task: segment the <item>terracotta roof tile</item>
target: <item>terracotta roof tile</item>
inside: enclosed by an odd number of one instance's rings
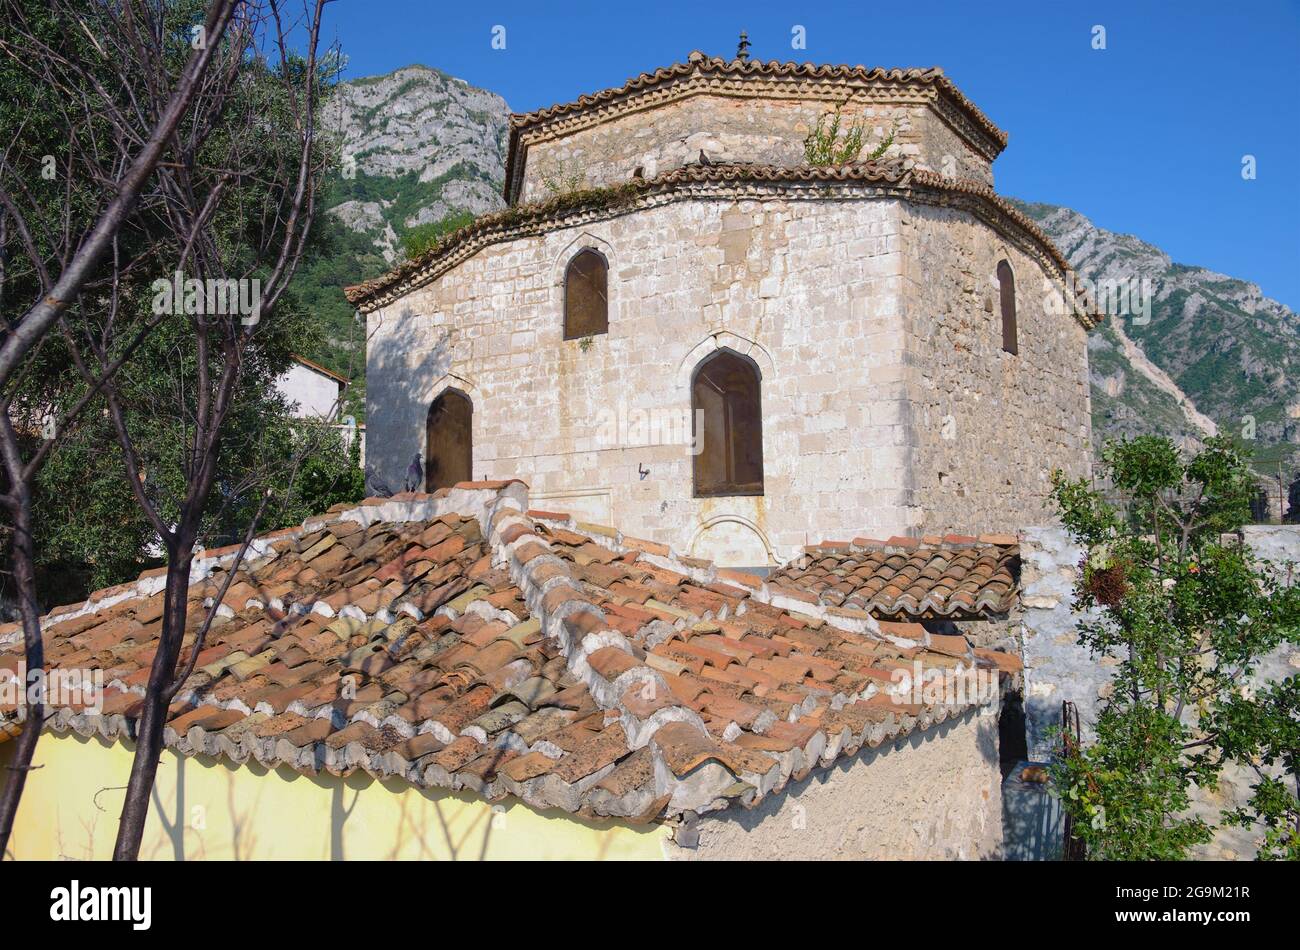
[[[996,544],[966,536],[951,535],[932,541],[896,537],[883,542],[859,538],[846,550],[829,550],[813,545],[810,556],[776,569],[767,581],[785,596],[800,596],[812,603],[856,608],[879,618],[943,618],[972,619],[1007,613],[1016,604],[1020,564],[1018,544]]]
[[[485,540],[479,523],[454,511],[412,522],[372,520],[378,502],[310,520],[311,529],[279,534],[270,552],[241,566],[235,598],[254,603],[214,626],[198,658],[198,668],[172,710],[166,741],[184,754],[213,750],[306,771],[364,769],[379,776],[497,796],[516,793],[535,805],[636,820],[758,798],[784,783],[781,769],[809,770],[814,761],[786,754],[807,747],[829,727],[850,734],[843,750],[886,738],[885,720],[896,731],[922,720],[901,710],[890,718],[893,668],[910,674],[913,657],[935,669],[1020,672],[1014,656],[970,650],[963,638],[928,634],[919,625],[880,623],[876,634],[866,613],[847,610],[844,628],[833,614],[797,614],[773,605],[762,578],[733,574],[644,545],[622,546],[619,536],[530,519],[516,509],[494,540]],[[133,619],[157,594],[130,599],[131,585],[121,586],[128,599],[97,610],[94,602],[62,611],[46,632],[51,662],[103,663],[112,681],[101,709],[59,709],[48,727],[91,733],[123,734],[122,717],[139,715],[140,690],[147,679],[160,627]],[[785,568],[785,585],[848,585],[850,602],[879,572],[898,577],[923,548],[888,547],[892,567],[856,542],[848,551],[822,551],[800,576]],[[977,573],[964,544],[944,547],[945,566],[921,564],[912,576],[957,580],[955,597],[974,575],[1008,593],[996,560]],[[515,578],[492,566],[508,536],[545,554]],[[674,783],[707,762],[724,785],[697,802]],[[0,635],[0,666],[18,657],[17,628]],[[190,593],[213,597],[226,569],[219,564]],[[507,482],[479,500],[477,511],[520,488]],[[387,510],[449,497],[445,494],[384,501]],[[301,605],[289,615],[272,609],[267,591],[277,586],[277,598]],[[328,559],[332,568],[306,577],[301,564]],[[570,613],[560,625],[545,619],[560,608]],[[202,615],[202,597],[191,601],[191,621]],[[669,771],[652,768],[660,753]]]

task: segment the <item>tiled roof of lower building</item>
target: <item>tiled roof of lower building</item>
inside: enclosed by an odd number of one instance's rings
[[[851,542],[831,543],[807,547],[805,555],[776,570],[768,579],[773,589],[812,593],[821,605],[858,608],[878,617],[932,619],[972,619],[1007,613],[1016,603],[1020,566],[1018,540],[1014,535],[948,536],[916,538],[895,537],[885,541],[859,538]]]
[[[423,787],[468,790],[494,801],[512,795],[534,806],[639,821],[758,802],[819,767],[989,702],[1020,663],[1009,655],[971,648],[963,637],[930,634],[917,624],[876,623],[865,611],[807,603],[756,578],[673,554],[667,547],[545,513],[528,511],[525,485],[471,482],[438,493],[371,500],[258,539],[221,596],[235,554],[209,551],[194,562],[186,656],[207,607],[221,602],[195,667],[171,706],[164,741],[174,751],[339,775],[359,770]],[[119,740],[132,738],[161,627],[163,576],[157,570],[45,618],[48,667],[102,670],[107,691],[101,707],[52,709],[47,728]],[[16,669],[22,658],[21,636],[12,624],[0,629],[0,669]],[[950,688],[916,704],[910,681],[917,672]],[[17,732],[16,708],[0,708],[0,734]]]

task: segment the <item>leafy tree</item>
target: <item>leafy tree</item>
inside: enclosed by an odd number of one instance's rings
[[[137,744],[114,853],[120,860],[137,858],[169,704],[191,674],[215,612],[202,608],[192,627],[187,592],[195,548],[242,534],[241,559],[261,518],[274,508],[291,509],[304,455],[314,450],[313,433],[291,422],[270,383],[284,368],[303,315],[287,288],[310,243],[319,185],[330,159],[328,143],[315,132],[315,116],[337,73],[337,57],[318,48],[324,0],[306,0],[296,22],[279,0],[183,0],[153,5],[56,0],[52,19],[32,0],[1,0],[0,51],[21,81],[6,94],[31,97],[3,115],[15,147],[0,161],[0,247],[12,219],[28,264],[0,271],[4,288],[36,302],[0,346],[0,375],[21,360],[23,373],[0,405],[0,446],[14,504],[10,550],[23,596],[24,637],[29,663],[42,665],[31,570],[32,527],[26,474],[54,442],[69,439],[69,421],[90,405],[101,410],[111,437],[82,444],[82,473],[113,465],[129,496],[137,511],[125,521],[146,523],[166,562],[163,618],[136,734]],[[81,493],[76,466],[42,494],[48,504],[67,505]],[[19,743],[25,770],[43,715],[38,702]],[[6,832],[22,786],[11,781],[0,804],[0,839]],[[57,171],[56,186],[42,186],[31,171],[49,156]],[[310,490],[320,496],[328,461],[313,467]],[[129,533],[106,560],[123,562],[131,550]],[[174,280],[190,282],[182,301],[167,292]],[[73,238],[92,227],[88,253]],[[110,440],[117,443],[116,460],[100,458]],[[41,114],[26,137],[26,116]]]
[[[259,356],[242,376],[223,435],[214,490],[207,504],[199,539],[209,548],[237,541],[268,487],[274,494],[262,523],[267,530],[296,524],[338,502],[360,500],[362,472],[334,429],[296,418],[272,383],[290,364],[291,354],[319,336],[319,325],[289,297],[258,335]],[[46,604],[69,603],[85,597],[91,591],[134,578],[142,569],[160,563],[156,532],[138,506],[117,457],[113,430],[98,401],[80,426],[69,434],[36,478],[33,494],[39,593]],[[184,480],[184,443],[179,438],[171,373],[193,373],[179,365],[185,351],[185,328],[169,321],[159,326],[121,372],[117,385],[130,411],[129,420],[151,494],[159,502],[168,521],[174,521]],[[60,401],[48,404],[55,411],[82,390],[71,384],[60,390],[46,389]]]
[[[207,69],[236,12],[239,0],[214,0],[204,16],[200,7],[186,25],[206,41],[191,44],[172,84],[149,86],[149,95],[131,101],[131,120],[123,122],[112,71],[127,58],[106,50],[90,24],[98,20],[124,27],[114,34],[138,52],[155,46],[148,22],[156,9],[87,4],[51,11],[27,0],[7,0],[0,9],[0,55],[8,61],[3,86],[8,101],[22,104],[0,114],[5,146],[0,162],[0,304],[5,307],[0,333],[0,460],[4,469],[0,505],[7,513],[7,552],[19,605],[25,661],[34,671],[44,668],[44,658],[36,587],[32,481],[61,437],[43,422],[39,442],[27,432],[45,406],[23,401],[21,392],[51,335],[71,336],[69,325],[82,299],[103,303],[114,316],[121,298],[116,277],[104,283],[101,272],[110,268],[118,276],[150,255],[131,239],[130,218],[149,214],[148,188],[195,102],[202,101],[213,74]],[[46,712],[39,690],[29,708],[0,792],[0,852],[7,843]],[[97,360],[94,368],[77,365],[90,388],[61,421],[63,429],[77,420],[101,385],[107,384],[134,347],[130,342],[111,358]],[[91,53],[79,38],[68,42],[74,20],[106,69],[105,82],[90,82],[80,65]],[[39,153],[22,148],[61,127],[66,134],[53,151]],[[37,156],[42,180],[62,179],[55,197],[36,184]],[[98,173],[78,179],[89,153]],[[123,235],[127,236],[128,256],[123,256]]]
[[[105,266],[91,276],[90,289],[68,312],[69,338],[53,334],[31,356],[11,395],[27,458],[40,446],[43,419],[66,420],[89,388],[74,366],[74,345],[86,351],[85,339],[110,340],[103,327],[152,325],[114,381],[151,495],[168,525],[176,522],[184,492],[184,453],[196,404],[198,360],[189,316],[178,314],[151,320],[152,281],[177,269],[179,236],[165,209],[175,205],[156,181],[144,194],[138,211],[125,219],[115,245],[120,266]],[[10,132],[5,164],[38,250],[58,262],[65,217],[76,221],[91,217],[108,174],[98,163],[114,161],[114,128],[99,96],[122,90],[94,44],[111,35],[112,8],[99,6],[82,12],[83,29],[70,29],[67,8],[50,6],[45,0],[5,0],[8,19],[0,17],[0,83],[8,92],[0,101],[0,127]],[[296,281],[244,350],[237,387],[216,454],[215,490],[205,505],[199,543],[212,546],[237,539],[268,486],[275,494],[263,520],[267,529],[301,522],[313,504],[343,500],[319,480],[330,472],[343,496],[358,477],[336,433],[296,421],[272,384],[291,364],[292,353],[321,353],[333,329],[300,293]],[[92,396],[74,425],[60,425],[60,444],[32,478],[32,528],[38,599],[47,607],[80,599],[91,591],[127,580],[160,562],[159,535],[137,503],[124,473],[103,394]],[[280,200],[274,183],[294,167],[296,146],[284,85],[265,61],[249,61],[224,120],[206,126],[205,114],[181,123],[185,136],[203,136],[195,176],[205,184],[228,165],[233,141],[248,133],[236,115],[260,114],[266,126],[254,143],[262,172],[221,186],[229,197],[211,226],[218,255],[230,261],[246,257],[274,231],[265,216]],[[85,109],[84,124],[69,133],[64,88],[44,81],[20,50],[33,47],[33,35],[42,43],[38,61],[66,59],[88,64],[77,88],[100,106]],[[177,73],[190,51],[191,24],[201,23],[205,4],[195,0],[167,4],[158,14],[168,29],[166,76]],[[42,289],[32,266],[18,253],[12,229],[8,249],[0,248],[0,301],[8,305],[38,297]],[[338,233],[329,227],[311,229],[306,250],[316,258]],[[0,554],[0,574],[13,571],[7,542]],[[46,155],[54,156],[56,172],[48,178],[39,173]],[[299,463],[314,473],[311,486],[292,472]],[[222,360],[209,359],[209,375],[218,376]],[[9,542],[9,525],[3,525],[0,540]]]
[[[351,230],[329,213],[318,216],[314,224],[313,233],[302,264],[290,286],[290,291],[320,327],[321,332],[298,344],[297,352],[351,379],[354,387],[364,380],[365,346],[365,322],[356,320],[356,310],[345,298],[343,288],[387,271],[389,265],[368,237]],[[364,403],[359,408],[350,405],[346,411],[360,419],[364,417]],[[352,397],[354,391],[350,388],[347,396]]]
[[[1055,770],[1063,801],[1091,857],[1102,859],[1175,859],[1212,837],[1214,826],[1189,812],[1193,787],[1212,788],[1225,765],[1233,761],[1254,770],[1258,779],[1250,802],[1221,816],[1225,823],[1262,828],[1261,857],[1300,857],[1300,724],[1297,676],[1255,692],[1249,687],[1263,657],[1283,644],[1300,642],[1300,587],[1282,584],[1280,570],[1256,557],[1235,532],[1248,517],[1253,481],[1247,459],[1225,439],[1209,439],[1201,451],[1187,458],[1166,438],[1144,436],[1106,446],[1102,470],[1121,497],[1113,502],[1084,480],[1068,481],[1059,471],[1053,475],[1053,496],[1067,531],[1086,551],[1075,596],[1076,611],[1098,610],[1078,625],[1079,641],[1095,655],[1117,659],[1112,689],[1095,723],[1095,741],[1059,758]]]

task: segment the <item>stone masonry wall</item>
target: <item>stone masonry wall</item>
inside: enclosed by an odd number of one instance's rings
[[[520,477],[531,483],[534,506],[564,511],[724,563],[756,566],[789,557],[802,545],[851,530],[893,533],[904,527],[898,447],[905,442],[896,408],[901,398],[898,337],[898,203],[890,200],[679,201],[536,237],[491,246],[433,282],[368,316],[368,450],[377,475],[397,490],[413,453],[422,451],[427,409],[441,389],[455,386],[473,399],[474,477]],[[765,496],[693,499],[691,457],[683,445],[635,445],[637,412],[690,428],[690,373],[718,345],[751,356],[762,374]],[[590,245],[609,260],[609,333],[583,342],[562,340],[563,269],[574,253]],[[601,440],[610,414],[627,416],[616,445]]]
[[[669,857],[679,859],[814,860],[943,859],[988,859],[1000,857],[1002,848],[1001,778],[998,749],[998,706],[994,704],[922,733],[915,733],[892,746],[866,751],[790,786],[785,793],[750,810],[732,809],[698,820],[699,844],[693,849],[666,844]]]
[[[733,566],[759,566],[789,559],[805,544],[833,538],[941,531],[1009,531],[1040,520],[1048,470],[1058,465],[1077,475],[1087,464],[1087,391],[1083,329],[1068,316],[1046,316],[1024,289],[1020,357],[1004,358],[979,269],[992,273],[998,254],[1009,255],[1030,289],[1042,283],[1034,260],[1000,247],[991,229],[966,215],[906,207],[894,199],[679,200],[486,248],[428,285],[369,315],[367,450],[381,480],[398,490],[411,457],[422,449],[427,408],[443,388],[456,387],[474,402],[474,477],[522,477],[530,483],[536,503]],[[689,439],[691,373],[718,346],[749,356],[762,374],[764,496],[694,499]],[[586,341],[562,340],[563,274],[568,260],[583,247],[597,248],[609,261],[610,332]]]
[[[899,224],[905,269],[901,289],[906,334],[902,364],[906,400],[897,407],[898,418],[909,421],[909,524],[934,532],[1017,531],[1021,526],[1042,523],[1052,470],[1059,467],[1075,478],[1089,472],[1091,423],[1085,329],[1069,315],[1047,312],[1045,274],[1036,260],[963,211],[907,205]],[[996,267],[1000,259],[1008,259],[1015,275],[1019,351],[1016,356],[1003,351]]]
[[[1078,645],[1075,629],[1079,618],[1072,612],[1073,588],[1083,553],[1061,527],[1027,528],[1021,535],[1021,627],[1024,656],[1024,699],[1029,757],[1042,762],[1051,757],[1051,728],[1059,724],[1061,703],[1065,699],[1077,704],[1085,738],[1091,738],[1093,723],[1111,687],[1112,670],[1118,661],[1110,657],[1095,658]],[[1237,766],[1226,767],[1216,790],[1197,792],[1192,810],[1215,824],[1222,809],[1246,802],[1256,779],[1253,773]],[[1284,569],[1287,562],[1300,563],[1300,526],[1249,526],[1243,529],[1244,539],[1256,555]],[[1228,859],[1253,855],[1255,833],[1248,829],[1222,829],[1202,852],[1205,857]],[[1271,653],[1260,665],[1256,681],[1273,681],[1300,671],[1300,648],[1290,644]],[[1292,572],[1289,579],[1293,584],[1297,576]]]
[[[794,167],[806,164],[803,141],[823,114],[834,109],[834,101],[698,95],[621,116],[551,139],[529,144],[520,200],[528,203],[549,197],[548,183],[569,174],[578,175],[584,188],[608,185],[630,180],[638,166],[648,179],[697,161],[702,150],[713,163],[744,162]],[[889,103],[852,101],[842,109],[842,129],[863,118],[868,130],[863,154],[869,154],[896,125],[895,141],[885,159],[905,158],[926,169],[992,184],[992,167],[925,103]]]
[[[1026,528],[1020,533],[1021,571],[1020,602],[1024,668],[1024,701],[1029,759],[1047,762],[1052,752],[1051,730],[1059,725],[1061,704],[1066,699],[1076,704],[1087,736],[1107,689],[1116,660],[1108,657],[1094,658],[1078,645],[1076,625],[1080,618],[1072,609],[1074,586],[1083,552],[1060,525]],[[1096,619],[1096,611],[1088,613],[1088,619]]]

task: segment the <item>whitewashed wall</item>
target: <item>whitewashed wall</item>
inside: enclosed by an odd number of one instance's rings
[[[967,860],[1000,858],[1003,850],[1003,824],[998,735],[998,704],[993,704],[877,749],[869,749],[810,775],[752,809],[733,808],[700,817],[698,843],[694,848],[666,845],[669,858],[716,860]]]
[[[337,415],[339,408],[337,404],[342,387],[338,381],[303,364],[294,362],[286,373],[276,380],[276,389],[297,406],[296,415],[301,418],[323,418],[332,419]]]

